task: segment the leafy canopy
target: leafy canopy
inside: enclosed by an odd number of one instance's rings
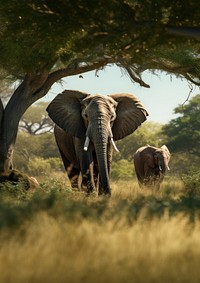
[[[200,75],[199,48],[198,44],[199,36],[199,4],[197,0],[185,1],[179,0],[175,1],[161,0],[143,0],[139,1],[133,0],[102,0],[98,1],[88,0],[79,0],[75,1],[63,0],[52,1],[48,0],[9,0],[0,2],[0,67],[7,71],[9,75],[13,75],[18,78],[23,77],[28,72],[41,72],[41,70],[64,66],[78,68],[84,64],[89,65],[99,62],[98,67],[104,66],[108,63],[115,63],[126,69],[133,80],[138,82],[142,85],[148,87],[141,79],[140,74],[147,69],[157,69],[181,75],[198,84]],[[182,34],[187,36],[176,36]]]

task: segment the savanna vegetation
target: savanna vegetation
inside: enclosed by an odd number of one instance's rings
[[[200,201],[199,144],[200,132],[199,95],[174,110],[179,116],[165,125],[146,122],[132,135],[117,143],[120,153],[114,155],[111,180],[112,194],[110,198],[104,196],[98,197],[94,194],[87,195],[83,192],[71,190],[52,134],[52,123],[44,113],[45,103],[31,105],[39,99],[47,94],[52,85],[65,77],[103,68],[108,64],[116,64],[125,70],[132,80],[144,87],[150,87],[142,80],[142,72],[146,70],[167,72],[186,79],[194,85],[199,85],[199,1],[131,1],[68,1],[24,0],[18,1],[8,0],[0,2],[0,89],[1,93],[0,110],[0,283],[11,283],[68,282],[72,283],[89,282],[167,282],[195,283],[200,281],[199,261],[200,251]],[[152,189],[143,190],[139,188],[133,173],[132,153],[140,146],[145,144],[152,144],[156,146],[167,145],[172,154],[170,165],[171,169],[158,192]],[[3,182],[9,173],[13,174],[12,182]],[[34,176],[39,180],[39,184],[27,176]],[[26,178],[15,168],[27,174]]]
[[[19,167],[28,164],[23,169],[27,173],[35,175],[40,182],[40,186],[33,186],[31,190],[25,190],[25,186],[21,183],[14,184],[8,183],[0,184],[0,236],[1,240],[0,255],[0,282],[7,282],[88,282],[167,282],[199,282],[200,276],[199,267],[200,245],[199,235],[200,231],[200,176],[197,165],[193,164],[193,171],[188,171],[191,167],[191,161],[190,156],[194,154],[182,148],[178,151],[172,148],[171,171],[165,179],[159,191],[151,189],[143,190],[139,188],[133,174],[132,151],[142,143],[155,144],[159,146],[165,143],[169,146],[171,138],[167,136],[167,129],[176,123],[181,126],[180,121],[185,120],[185,111],[177,119],[170,121],[168,125],[163,125],[146,122],[133,134],[118,143],[120,153],[114,156],[112,175],[112,197],[98,197],[94,194],[90,195],[71,189],[63,169],[52,134],[48,132],[41,134],[29,134],[24,130],[19,131],[19,142],[16,146],[16,162]],[[189,108],[199,97],[198,95],[185,105],[185,109]],[[199,121],[197,111],[194,117]],[[180,158],[181,151],[185,154]],[[27,117],[34,117],[30,115],[26,113]]]
[[[6,282],[72,282],[76,283],[83,282],[157,282],[199,282],[200,274],[199,267],[200,245],[199,237],[200,229],[200,175],[194,187],[194,180],[192,180],[193,184],[176,181],[164,181],[162,188],[159,192],[148,190],[140,190],[133,180],[112,182],[112,198],[100,197],[93,195],[87,196],[83,193],[70,190],[63,179],[49,178],[34,190],[24,191],[24,187],[10,185],[0,186],[0,237],[1,241],[0,252],[0,282]]]

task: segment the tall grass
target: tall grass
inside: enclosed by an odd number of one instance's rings
[[[95,282],[99,283],[110,282],[138,282],[168,282],[200,282],[199,260],[200,254],[200,222],[199,218],[200,198],[198,193],[194,196],[188,195],[182,183],[176,180],[164,182],[160,191],[146,190],[141,190],[134,180],[126,182],[112,182],[112,198],[99,197],[95,195],[87,196],[83,193],[70,191],[61,181],[49,181],[42,184],[35,192],[24,192],[22,188],[9,185],[6,189],[0,186],[0,196],[1,200],[0,209],[0,283],[9,283],[68,282],[72,283],[87,282]]]

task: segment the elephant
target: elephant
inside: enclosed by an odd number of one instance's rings
[[[168,164],[170,160],[170,154],[169,150],[166,145],[162,145],[160,148],[148,145],[139,148],[135,153],[133,157],[136,176],[140,187],[146,186],[147,187],[154,187],[158,189],[159,189],[167,170],[169,170],[169,168]]]
[[[113,152],[113,149],[118,150],[114,141],[121,139],[135,131],[147,118],[148,113],[138,98],[131,94],[122,93],[106,95],[96,94],[91,94],[74,90],[66,90],[57,95],[50,103],[46,109],[48,114],[55,124],[54,132],[55,138],[65,169],[67,172],[72,188],[76,188],[89,192],[98,192],[98,195],[111,195],[111,191],[109,178]]]

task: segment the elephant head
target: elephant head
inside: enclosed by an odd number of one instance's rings
[[[141,123],[145,121],[148,114],[141,102],[134,96],[130,94],[114,94],[105,96],[100,94],[94,95],[77,91],[67,90],[62,93],[58,94],[55,98],[49,105],[47,109],[48,114],[57,125],[69,134],[83,141],[83,150],[89,153],[91,146],[94,148],[96,154],[102,189],[104,193],[110,193],[109,174],[109,163],[108,165],[109,155],[108,151],[112,144],[116,148],[114,141],[121,139],[135,131]]]
[[[153,155],[154,160],[155,164],[159,169],[159,171],[163,174],[165,174],[167,170],[170,170],[168,165],[170,158],[170,153],[168,149],[164,144],[163,146],[155,151]]]

